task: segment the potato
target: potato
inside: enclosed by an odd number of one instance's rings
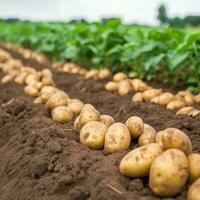
[[[134,138],[138,138],[144,131],[144,123],[142,119],[136,116],[131,116],[133,117],[128,118],[125,123],[125,124],[129,130],[132,137]]]
[[[69,99],[68,102],[68,107],[74,112],[72,113],[79,114],[80,113],[84,105],[83,102],[78,99]]]
[[[28,96],[36,97],[40,95],[39,90],[33,86],[29,86],[29,85],[25,87],[24,90],[25,94],[30,95]]]
[[[160,145],[155,143],[151,143],[153,144],[147,144],[141,147],[139,147],[131,151],[121,160],[119,168],[120,168],[120,172],[124,175],[132,177],[140,177],[147,176],[149,173],[150,168],[152,163],[156,157],[160,155],[163,151]]]
[[[78,72],[81,76],[85,76],[87,72],[87,70],[85,69],[79,69],[79,72]]]
[[[168,128],[163,131],[158,132],[156,136],[156,143],[160,144],[165,150],[167,149],[174,148],[182,150],[185,154],[188,154],[192,152],[192,145],[190,140],[187,135],[183,132],[175,128]]]
[[[130,81],[132,82],[131,83],[134,91],[141,92],[143,92],[148,89],[148,87],[142,80],[138,79],[134,79]]]
[[[124,124],[118,122],[113,124],[107,129],[105,137],[105,142],[104,147],[107,152],[116,152],[126,150],[128,149],[131,141],[131,137],[130,133],[128,129]]]
[[[103,69],[99,71],[99,75],[98,73],[100,79],[103,79],[108,77],[112,75],[111,74],[110,70],[106,69]]]
[[[140,146],[152,143],[155,143],[156,136],[156,132],[154,128],[151,126],[147,124],[144,124],[144,130],[142,134],[141,134],[139,138],[138,143]]]
[[[200,104],[200,93],[194,97],[194,99],[195,103]]]
[[[125,73],[119,72],[120,73],[116,73],[113,77],[113,81],[116,82],[121,82],[123,80],[127,79],[128,77]]]
[[[51,70],[47,69],[43,69],[41,72],[42,76],[46,78],[52,78],[53,76]]]
[[[53,92],[53,93],[58,91],[58,89],[52,86],[43,86],[41,89],[40,93],[42,94],[45,93]]]
[[[25,84],[29,85],[30,84],[33,82],[38,82],[39,80],[39,76],[36,74],[29,74],[25,79]]]
[[[166,92],[162,94],[159,96],[159,105],[166,106],[169,102],[173,100],[174,96],[172,93]]]
[[[125,80],[123,80],[119,83],[118,90],[119,95],[122,96],[126,95],[130,92],[132,88],[131,87],[130,81],[127,79]]]
[[[153,162],[150,169],[149,184],[149,185],[151,189],[154,194],[160,197],[170,197],[175,195],[179,193],[186,183],[188,176],[188,162],[186,157],[184,153],[181,151],[177,149],[169,149],[156,158]]]
[[[80,142],[85,145],[92,149],[102,149],[104,147],[104,143],[106,131],[107,128],[106,127],[102,122],[94,121],[90,121],[81,128],[80,135]]]
[[[63,106],[67,105],[67,100],[68,100],[66,96],[62,93],[61,92],[57,92],[51,96],[50,97],[47,101],[46,104],[45,104],[47,108],[52,109],[53,109],[59,106]]]
[[[1,80],[1,83],[4,84],[12,81],[13,79],[14,78],[10,75],[8,75],[4,76]]]
[[[66,106],[60,106],[56,107],[51,111],[52,119],[57,122],[63,123],[71,121],[73,118],[73,113],[70,108],[69,108]]]
[[[160,95],[161,94],[161,90],[159,89],[147,89],[149,90],[145,90],[143,93],[143,97],[146,102],[147,102],[154,98],[155,97]]]
[[[97,70],[91,70],[86,73],[85,78],[88,78],[86,79],[91,78],[97,78],[98,77],[99,71]]]
[[[190,186],[187,197],[187,200],[200,200],[200,178],[198,179]]]
[[[41,104],[45,103],[41,97],[40,95],[39,97],[35,98],[33,102],[33,103],[37,104]]]
[[[166,108],[171,110],[178,109],[179,109],[185,106],[186,105],[184,101],[180,100],[172,100],[172,101],[168,103]]]
[[[186,95],[185,94],[184,99],[187,105],[191,105],[194,104],[194,100],[195,102],[194,97],[194,96],[190,93]]]
[[[135,102],[143,102],[144,98],[143,100],[143,94],[140,92],[136,93],[132,98],[132,101]]]
[[[156,104],[161,104],[159,102],[160,96],[158,96],[154,97],[154,98],[150,100],[150,102]]]
[[[78,120],[80,120],[80,116],[78,116],[75,120],[74,124],[74,128],[76,131],[80,131],[81,127],[80,125],[80,121]]]
[[[195,109],[192,107],[184,107],[180,109],[179,109],[176,114],[179,115],[186,115],[191,111]]]
[[[190,182],[194,182],[195,181],[199,178],[200,178],[200,154],[196,153],[192,153],[190,154],[189,154],[187,158],[188,158],[189,170],[189,178]]]
[[[117,90],[118,90],[118,88],[119,84],[115,82],[111,81],[110,81],[105,85],[105,89],[108,91],[113,92]]]
[[[43,85],[55,85],[55,84],[52,78],[48,77],[44,78],[42,78],[41,83],[42,81]]]
[[[194,109],[192,110],[187,114],[190,116],[194,117],[199,114],[200,114],[200,110]]]
[[[113,117],[109,115],[101,115],[100,117],[100,121],[105,124],[107,128],[112,125],[115,121]]]
[[[93,105],[89,104],[84,104],[84,107],[83,105],[82,111],[85,111],[92,110],[99,114],[100,115],[99,111],[95,109]]]

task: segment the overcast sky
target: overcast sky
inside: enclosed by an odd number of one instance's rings
[[[158,6],[163,3],[167,6],[170,17],[176,15],[181,16],[193,14],[200,15],[200,0],[0,0],[0,17],[18,17],[23,19],[46,20],[69,20],[74,18],[78,18],[82,17],[88,20],[95,20],[99,19],[103,17],[109,17],[113,16],[120,17],[126,22],[136,22],[150,24],[157,24],[156,15],[156,11]]]

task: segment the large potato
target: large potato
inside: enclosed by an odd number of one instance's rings
[[[150,167],[154,159],[161,154],[163,150],[162,149],[160,145],[155,143],[151,143],[153,144],[147,144],[141,147],[135,149],[130,152],[124,157],[120,163],[120,172],[124,175],[132,177],[140,177],[147,176],[149,173]]]
[[[113,81],[116,82],[122,82],[120,81],[124,80],[128,78],[126,74],[121,72],[117,73],[113,76]]]
[[[55,108],[51,111],[52,119],[57,122],[63,123],[71,121],[73,118],[73,113],[71,109],[66,106],[59,106]]]
[[[126,95],[130,92],[132,88],[131,87],[130,81],[127,79],[125,80],[123,80],[119,83],[118,90],[119,95],[122,96]]]
[[[200,200],[200,178],[198,179],[190,186],[187,197],[188,200]]]
[[[193,153],[189,154],[187,158],[188,158],[189,168],[189,178],[190,182],[194,182],[196,179],[200,178],[200,154],[196,153]]]
[[[141,146],[146,144],[155,143],[156,136],[156,132],[154,128],[151,126],[147,124],[144,124],[144,130],[142,134],[143,135],[140,135],[138,142],[139,145]]]
[[[143,133],[144,129],[144,124],[143,120],[139,117],[135,116],[131,116],[133,117],[128,118],[126,122],[125,123],[125,124],[129,130],[131,134],[131,135],[133,138],[137,138]]]
[[[100,118],[101,122],[105,124],[107,128],[112,125],[115,121],[113,117],[109,115],[101,115]]]
[[[158,132],[156,136],[156,143],[160,144],[164,149],[167,149],[174,148],[182,150],[185,154],[188,154],[192,152],[192,145],[190,140],[187,135],[183,132],[175,128],[169,128],[162,131]]]
[[[104,147],[106,151],[111,152],[115,152],[122,151],[128,149],[131,141],[131,136],[129,131],[127,127],[123,124],[118,122],[113,124],[107,129],[105,138],[105,142]]]
[[[158,196],[163,197],[170,197],[175,195],[179,193],[186,183],[188,176],[188,162],[186,157],[184,153],[181,151],[177,149],[169,149],[164,152],[154,160],[151,166],[150,170],[149,185],[153,193]]]
[[[92,122],[89,122],[82,127],[80,133],[80,142],[85,145],[89,147],[89,148],[96,149],[102,149],[104,145],[104,143],[106,131],[107,128],[106,127],[102,122],[94,121],[90,121]]]

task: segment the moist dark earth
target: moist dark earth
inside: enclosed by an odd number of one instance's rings
[[[148,186],[148,178],[129,178],[121,175],[118,170],[119,162],[126,153],[137,146],[137,140],[133,141],[128,151],[110,154],[102,150],[91,150],[79,143],[79,134],[73,128],[73,121],[65,124],[56,123],[50,118],[50,114],[43,105],[36,105],[32,104],[33,98],[26,96],[23,91],[23,87],[13,83],[4,84],[0,84],[0,200],[88,200],[156,200],[161,199],[152,194]],[[86,80],[81,76],[60,72],[53,71],[54,79],[57,87],[67,92],[71,98],[79,98],[85,103],[91,103],[103,114],[107,114],[111,115],[118,121],[123,122],[132,115],[136,115],[142,118],[144,122],[150,124],[158,131],[171,127],[179,128],[187,134],[192,142],[194,152],[200,152],[200,114],[194,118],[186,116],[177,116],[174,111],[167,110],[163,107],[146,103],[131,103],[131,94],[122,98],[117,94],[109,93],[104,90],[104,86],[107,80]],[[24,65],[34,67],[39,70],[40,69],[51,66],[51,62],[42,65],[33,60],[27,60],[14,51],[10,51],[13,57],[20,59]],[[186,199],[188,186],[185,186],[181,192],[176,196],[172,198],[164,198],[167,200],[173,199],[182,200]],[[4,74],[0,73],[0,79]]]

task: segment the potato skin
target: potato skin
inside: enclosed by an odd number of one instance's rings
[[[130,81],[127,79],[125,80],[123,80],[119,83],[118,90],[119,95],[122,96],[126,95],[130,92],[132,88],[131,87]]]
[[[131,135],[133,138],[137,138],[143,133],[144,129],[144,124],[143,120],[139,117],[135,116],[131,116],[133,117],[128,118],[125,123],[125,124],[129,130],[131,134]]]
[[[187,135],[183,132],[175,128],[169,128],[162,131],[158,132],[156,136],[156,143],[160,144],[165,150],[168,149],[174,148],[182,150],[185,154],[188,154],[192,152],[192,145],[190,140]]]
[[[115,121],[113,117],[109,115],[102,115],[100,116],[101,122],[105,124],[107,128],[112,125]]]
[[[80,133],[80,142],[85,145],[92,149],[102,149],[104,145],[104,143],[106,131],[107,128],[106,127],[102,122],[94,121],[90,121],[92,122],[89,122],[82,127]]]
[[[105,142],[104,147],[107,152],[116,152],[126,150],[128,149],[131,141],[131,137],[130,133],[128,129],[124,124],[118,122],[113,124],[107,129],[105,139]]]
[[[193,153],[189,154],[187,158],[188,158],[189,168],[189,181],[192,182],[193,182],[199,178],[200,178],[200,154],[196,153]]]
[[[105,85],[105,89],[108,91],[113,92],[117,90],[118,90],[118,88],[119,84],[115,82],[111,81],[110,81]]]
[[[79,114],[80,113],[84,105],[83,102],[78,99],[69,99],[68,102],[68,107],[74,112],[72,113]]]
[[[128,78],[126,74],[122,72],[118,72],[120,73],[116,73],[113,77],[113,81],[115,82],[119,82]]]
[[[200,200],[200,178],[198,179],[190,186],[187,197],[187,200]]]
[[[159,89],[147,89],[149,90],[145,90],[143,94],[143,97],[146,102],[147,102],[154,98],[155,97],[160,95],[161,94],[161,90]]]
[[[138,92],[132,97],[132,101],[135,102],[143,102],[144,98],[143,100],[143,93],[139,92]]]
[[[147,124],[144,124],[144,131],[139,138],[138,143],[140,146],[147,144],[154,143],[155,143],[156,136],[156,132],[154,128],[151,126]]]
[[[155,143],[151,143],[153,144],[147,144],[141,147],[139,147],[131,151],[121,160],[120,165],[120,172],[124,175],[132,177],[140,177],[147,176],[149,173],[150,167],[154,159],[162,153],[163,151],[160,145]]]
[[[169,149],[164,152],[154,160],[151,166],[150,171],[149,181],[149,185],[151,189],[154,194],[160,197],[170,197],[175,195],[178,194],[186,183],[188,176],[188,163],[187,159],[185,155],[181,150],[175,149]]]

